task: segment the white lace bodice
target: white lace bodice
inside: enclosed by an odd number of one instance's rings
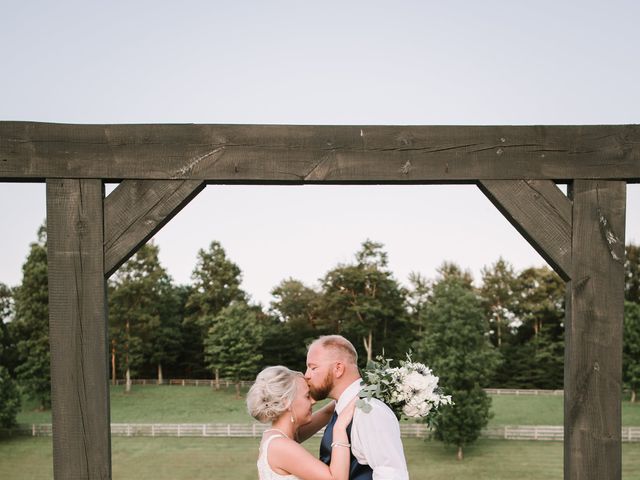
[[[301,480],[296,476],[291,474],[287,475],[282,475],[277,473],[272,470],[268,462],[268,449],[271,442],[274,438],[285,438],[285,436],[280,434],[276,434],[268,437],[262,444],[257,464],[259,476],[259,480]]]

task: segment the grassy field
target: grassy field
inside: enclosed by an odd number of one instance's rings
[[[121,480],[139,480],[150,478],[155,480],[227,478],[237,480],[256,480],[257,439],[237,438],[230,439],[206,438],[113,438],[112,443],[113,478]],[[561,443],[516,441],[482,440],[468,449],[464,461],[458,462],[455,458],[455,450],[436,442],[426,442],[416,439],[405,439],[404,444],[411,477],[417,480],[469,480],[504,480],[516,478],[524,480],[562,479],[562,462],[563,448]],[[51,438],[16,438],[0,441],[0,479],[52,479]],[[640,480],[640,444],[623,444],[623,480]],[[318,439],[312,439],[306,446],[314,455],[318,448]]]
[[[111,387],[111,414],[113,423],[244,423],[252,421],[246,412],[244,400],[236,400],[233,388],[216,391],[206,387],[152,386],[135,386],[131,394],[125,394],[122,387]],[[559,396],[492,396],[492,407],[494,416],[490,421],[491,426],[508,425],[563,425],[563,398]],[[38,412],[34,403],[25,401],[21,412],[18,417],[18,423],[51,423],[50,412]],[[640,426],[640,403],[633,404],[624,401],[622,420],[624,426]]]
[[[129,438],[113,437],[112,442],[113,475],[118,479],[206,479],[215,478],[256,479],[255,461],[258,440],[249,438]],[[563,446],[560,442],[539,442],[483,440],[468,448],[464,462],[455,461],[455,450],[434,441],[427,442],[417,439],[404,439],[404,445],[412,478],[422,480],[493,479],[497,480],[517,478],[521,480],[546,479],[562,479]],[[167,423],[244,423],[252,420],[246,415],[244,400],[236,400],[233,389],[214,391],[207,387],[136,386],[131,394],[125,394],[122,387],[114,387],[111,392],[112,422]],[[0,478],[52,479],[51,438],[16,437],[0,440]],[[493,425],[562,424],[562,397],[544,396],[493,396]],[[623,444],[623,479],[640,480],[640,444]],[[50,412],[37,412],[34,404],[26,402],[19,418],[19,423],[50,423]],[[625,425],[640,425],[640,404],[623,404],[623,421]],[[307,446],[311,452],[317,452],[318,439],[312,439]]]

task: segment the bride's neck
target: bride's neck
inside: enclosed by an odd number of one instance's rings
[[[291,439],[295,438],[295,434],[296,428],[295,424],[290,421],[289,415],[284,415],[277,419],[272,423],[271,428],[278,430],[287,435]]]

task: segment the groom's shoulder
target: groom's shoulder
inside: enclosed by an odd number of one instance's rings
[[[364,400],[372,407],[371,412],[377,417],[387,417],[397,422],[397,418],[389,406],[385,403],[378,399],[374,398],[369,398]],[[361,417],[365,417],[368,415],[364,415]]]

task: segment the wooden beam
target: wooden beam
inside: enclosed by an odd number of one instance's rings
[[[568,180],[575,178],[640,180],[640,125],[566,126],[316,126],[248,125],[72,125],[25,122],[0,122],[0,180],[37,180],[47,178],[156,179],[189,179],[215,183],[409,183],[472,182],[489,179],[532,179]]]
[[[565,453],[565,480],[579,480],[621,479],[621,417],[622,343],[624,296],[624,249],[626,186],[625,182],[576,180],[571,190],[573,200],[572,253],[572,281],[567,284],[567,313],[565,325],[565,373],[564,396]]]
[[[130,180],[125,180],[105,199],[105,239],[104,243],[105,261],[105,273],[106,277],[110,276],[115,270],[134,254],[137,249],[158,231],[204,188],[205,184],[199,180],[142,180],[138,181]]]
[[[480,188],[494,205],[498,208],[512,225],[524,236],[535,249],[566,282],[570,279],[571,265],[571,257],[572,207],[571,202],[551,180],[486,180],[478,183]]]
[[[47,180],[47,214],[50,330],[54,477],[58,479],[100,479],[111,478],[111,461],[108,375],[106,293],[103,260],[103,185],[101,180],[54,180]]]

